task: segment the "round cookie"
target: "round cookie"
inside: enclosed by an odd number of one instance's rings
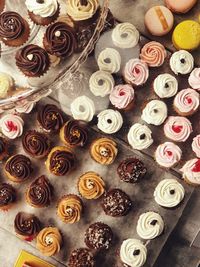
[[[162,36],[166,34],[172,29],[174,22],[174,18],[172,13],[169,9],[164,6],[154,6],[147,11],[145,15],[145,25],[148,30],[152,35],[157,36]]]
[[[166,5],[172,12],[177,13],[186,13],[196,4],[197,0],[183,0],[179,1],[171,0],[165,0],[165,3]]]

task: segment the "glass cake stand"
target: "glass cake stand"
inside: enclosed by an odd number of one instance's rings
[[[94,47],[100,36],[100,34],[104,28],[108,12],[109,0],[100,0],[101,10],[93,32],[92,31],[91,37],[82,52],[75,54],[61,63],[49,68],[51,69],[48,72],[39,78],[27,78],[17,69],[14,58],[15,58],[15,54],[18,48],[12,48],[6,47],[2,43],[0,63],[0,72],[5,72],[9,74],[14,78],[18,88],[27,88],[24,90],[20,90],[15,94],[4,99],[0,99],[0,111],[1,113],[7,110],[12,109],[17,106],[25,105],[31,102],[36,102],[42,98],[48,96],[51,92],[63,87],[69,91],[69,95],[71,95],[75,88],[74,84],[81,84],[81,80],[84,79],[83,74],[78,71],[80,67],[87,59],[89,54],[93,51]],[[30,37],[26,45],[29,43],[34,43],[42,46],[43,35],[46,28],[37,26],[31,22],[28,17],[27,10],[24,5],[24,1],[15,0],[14,10],[22,15],[22,17],[28,20],[31,30]],[[64,0],[59,0],[61,8],[60,15],[66,15],[65,11],[66,9]],[[13,10],[13,0],[6,0],[6,10]]]

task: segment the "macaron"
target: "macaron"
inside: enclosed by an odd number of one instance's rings
[[[174,30],[172,37],[172,42],[176,49],[181,50],[186,50],[190,51],[198,48],[200,44],[200,25],[198,22],[191,20],[186,20],[178,24]]]
[[[172,29],[174,22],[174,18],[172,13],[167,7],[163,6],[154,6],[147,11],[145,15],[145,25],[148,30],[152,35],[157,36],[161,36],[165,35]]]
[[[197,0],[183,0],[179,1],[171,0],[165,0],[165,3],[166,5],[172,12],[177,13],[186,13],[196,4]]]

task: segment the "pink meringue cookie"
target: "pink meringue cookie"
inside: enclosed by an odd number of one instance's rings
[[[198,158],[200,158],[200,134],[198,135],[197,136],[193,138],[192,147],[192,149]]]
[[[116,108],[121,109],[125,109],[134,101],[135,95],[134,90],[132,86],[128,84],[120,84],[116,86],[115,86],[111,92],[109,97],[110,101]]]
[[[192,88],[197,90],[200,91],[200,68],[195,68],[190,74],[189,79],[188,77],[188,81],[190,85]]]
[[[144,45],[141,51],[140,58],[144,61],[151,67],[158,67],[162,65],[163,65],[164,62],[166,57],[167,57],[167,53],[165,47],[160,43],[155,41],[151,41]]]
[[[0,121],[0,125],[1,131],[3,134],[4,135],[10,139],[14,139],[22,135],[23,131],[24,122],[22,118],[16,115],[12,114],[8,114],[1,117]]]
[[[195,158],[186,162],[185,164],[180,170],[182,173],[183,179],[190,184],[197,186],[199,186],[200,184],[200,159],[196,158]]]
[[[133,59],[130,59],[126,64],[124,70],[124,78],[127,83],[131,83],[132,85],[139,86],[143,85],[147,80],[149,76],[149,72],[148,65],[143,61],[137,58]]]

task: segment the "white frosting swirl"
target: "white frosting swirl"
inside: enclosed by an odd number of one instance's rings
[[[99,71],[94,72],[91,76],[89,80],[89,86],[91,91],[95,96],[99,96],[104,97],[110,93],[114,86],[114,80],[111,74],[107,72],[99,70]]]
[[[156,150],[155,153],[155,159],[157,163],[161,166],[166,167],[164,168],[169,168],[173,166],[179,162],[181,158],[182,154],[182,152],[180,148],[178,146],[171,142],[166,142],[164,143],[159,145]]]
[[[188,182],[193,184],[196,185],[200,185],[200,159],[194,158],[196,159],[192,159],[186,162],[185,164],[180,170],[183,174],[183,178],[187,180]]]
[[[94,103],[91,99],[84,95],[76,98],[71,104],[71,112],[74,119],[88,121],[88,122],[92,120],[95,113],[95,107]]]
[[[98,119],[98,122],[97,127],[102,131],[108,134],[112,134],[118,131],[122,127],[123,121],[122,115],[118,111],[110,109],[108,109],[101,112],[97,115]]]
[[[138,44],[140,36],[139,32],[133,24],[126,22],[125,23],[121,23],[119,24],[113,29],[112,34],[112,38],[113,42],[116,46],[124,49],[126,48],[130,48],[134,47]]]
[[[128,133],[128,136],[127,136],[129,144],[131,145],[133,149],[141,150],[147,148],[153,143],[152,134],[151,130],[145,125],[143,125],[139,123],[136,123],[132,125]]]
[[[193,57],[188,51],[184,50],[180,50],[174,53],[173,53],[170,59],[170,65],[171,69],[174,73],[178,75],[179,74],[187,74],[191,72],[194,66],[194,59]]]
[[[31,12],[32,12],[36,15],[38,15],[44,18],[53,16],[56,12],[58,9],[58,4],[57,0],[44,0],[42,1],[44,2],[40,3],[36,0],[26,0],[25,3],[27,7],[27,9]]]
[[[116,49],[111,48],[107,48],[103,50],[102,50],[98,57],[97,63],[99,67],[100,70],[107,71],[111,73],[115,73],[119,72],[121,63],[121,57],[119,53]]]
[[[195,68],[190,74],[188,81],[190,85],[192,88],[200,91],[200,68]]]
[[[9,75],[5,73],[0,73],[0,98],[6,98],[8,95],[8,93],[12,88],[14,84],[14,82],[13,78]]]
[[[198,158],[200,158],[200,134],[198,135],[197,136],[193,138],[192,147],[192,149],[195,153]]]
[[[23,104],[18,105],[15,109],[16,112],[21,113],[27,113],[27,114],[31,112],[35,105],[35,103],[31,102],[27,102],[29,103]]]
[[[154,81],[153,86],[155,93],[161,98],[168,98],[173,96],[176,95],[176,94],[178,90],[178,83],[177,79],[173,76],[167,73],[165,73],[157,76],[157,77]]]
[[[82,5],[80,0],[67,0],[67,13],[71,16],[74,21],[79,21],[86,20],[92,17],[96,12],[99,6],[99,1],[97,0],[89,0],[85,1],[88,4],[84,5],[83,3]]]
[[[136,239],[126,239],[128,240],[124,240],[121,246],[120,251],[120,257],[121,261],[131,267],[139,267],[144,265],[146,261],[147,255],[147,249],[146,247],[140,240]]]
[[[192,89],[188,88],[188,89],[181,90],[175,97],[173,103],[176,109],[182,113],[181,115],[190,115],[190,113],[192,114],[198,109],[200,102],[200,96],[198,92]]]
[[[146,122],[149,124],[152,124],[157,126],[162,124],[165,120],[167,116],[167,108],[166,104],[162,101],[158,100],[150,100],[152,101],[148,102],[144,109],[143,109],[141,118]]]
[[[24,122],[22,118],[16,115],[12,114],[6,114],[8,115],[4,115],[0,120],[0,125],[1,131],[4,135],[10,139],[14,139],[22,135],[23,131]]]
[[[184,187],[178,182],[174,179],[164,179],[158,184],[154,192],[154,196],[155,200],[159,205],[164,207],[171,208],[176,206],[183,200],[185,192]]]
[[[160,235],[163,232],[164,228],[164,222],[162,218],[158,213],[150,211],[151,212],[148,212],[141,214],[137,223],[137,228],[136,226],[137,233],[141,238],[146,239],[153,239]]]
[[[186,118],[179,116],[169,116],[164,126],[164,133],[166,136],[168,138],[176,142],[185,142],[188,138],[190,135],[192,131],[192,126],[190,121]]]

